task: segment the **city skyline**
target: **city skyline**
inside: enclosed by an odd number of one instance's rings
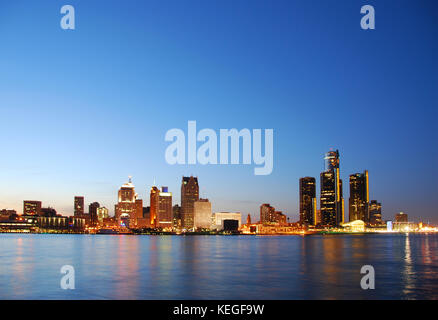
[[[411,2],[407,8],[382,2],[376,5],[378,19],[376,32],[359,28],[361,1],[341,1],[316,5],[281,0],[272,5],[259,0],[219,3],[193,1],[167,4],[110,2],[106,4],[82,2],[75,6],[77,19],[76,30],[65,31],[59,27],[61,1],[37,3],[31,1],[3,4],[0,31],[4,44],[0,57],[0,115],[3,120],[1,143],[4,156],[0,158],[0,207],[21,210],[24,200],[38,200],[64,214],[73,215],[72,196],[85,194],[86,206],[95,201],[114,212],[115,192],[128,175],[134,176],[140,198],[145,200],[154,178],[174,193],[174,202],[180,202],[178,177],[195,175],[203,178],[199,197],[212,200],[213,211],[238,211],[256,218],[260,203],[269,203],[286,213],[296,222],[299,218],[299,177],[317,177],[317,193],[319,198],[319,175],[323,170],[322,156],[331,147],[341,150],[344,209],[348,208],[348,175],[368,170],[370,174],[370,198],[380,201],[384,218],[404,210],[413,218],[438,223],[437,207],[438,151],[431,142],[438,140],[434,121],[438,98],[436,89],[437,59],[435,4]],[[200,128],[274,128],[274,169],[270,176],[253,176],[253,166],[237,165],[218,166],[186,165],[170,166],[165,161],[165,133],[172,128],[184,128],[189,120],[195,120]]]
[[[361,220],[367,223],[380,223],[391,220],[393,216],[404,212],[400,211],[386,217],[382,208],[381,200],[370,200],[370,186],[368,170],[358,173],[349,174],[349,184],[345,187],[350,190],[347,207],[345,208],[344,197],[344,186],[340,174],[341,170],[340,151],[332,149],[324,154],[324,169],[320,174],[319,193],[315,177],[300,177],[299,182],[299,207],[298,219],[291,221],[306,225],[322,225],[336,227],[347,221]],[[178,201],[172,202],[172,193],[167,186],[158,187],[154,180],[149,193],[144,199],[139,196],[132,181],[132,176],[128,176],[128,181],[118,189],[118,201],[114,206],[114,210],[112,215],[119,224],[124,221],[123,225],[129,226],[132,218],[131,227],[137,227],[137,219],[148,220],[151,227],[165,227],[172,224],[174,205],[180,206],[180,216],[182,227],[188,229],[193,228],[196,206],[207,200],[211,213],[225,211],[213,209],[208,199],[200,197],[201,190],[197,176],[182,176],[180,197]],[[96,201],[90,203],[88,212],[84,211],[85,195],[75,195],[73,205],[74,214],[66,216],[80,216],[85,214],[89,216],[92,222],[96,223],[99,209],[105,209],[107,215],[111,212],[106,206],[102,206]],[[284,221],[289,220],[293,215],[276,210],[268,203],[264,203],[259,206],[260,214],[260,222],[277,222],[282,220],[278,217],[285,216]],[[23,200],[23,213],[13,208],[0,208],[14,210],[19,214],[40,215],[43,210],[50,210],[57,209],[50,206],[43,207],[41,200]],[[259,214],[248,212],[253,220]],[[144,215],[145,208],[149,209],[147,219]],[[420,217],[417,222],[429,222]],[[232,210],[243,214],[247,213],[239,210]],[[57,213],[65,216],[65,211]],[[262,211],[265,206],[268,211]],[[145,200],[149,197],[149,203]]]

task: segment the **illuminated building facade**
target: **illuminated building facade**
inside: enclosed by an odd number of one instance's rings
[[[94,202],[89,205],[89,212],[90,222],[92,226],[94,226],[98,224],[98,216],[97,211],[100,206],[101,205],[97,202]]]
[[[172,193],[168,191],[168,187],[162,187],[160,192],[158,194],[158,210],[156,222],[157,226],[163,228],[173,228],[173,218],[172,197]]]
[[[395,215],[395,222],[398,223],[407,223],[408,221],[408,215],[402,212],[401,212]]]
[[[197,177],[190,176],[190,177],[182,177],[181,194],[181,223],[183,228],[188,229],[193,228],[194,210],[194,203],[199,200],[199,186]]]
[[[41,211],[40,216],[47,217],[53,217],[57,216],[57,211],[53,208],[49,207],[47,208],[41,208]]]
[[[341,224],[342,227],[348,232],[365,232],[365,222],[362,220],[356,220],[354,221],[349,221],[351,222]]]
[[[299,179],[300,204],[300,223],[308,225],[316,225],[316,219],[317,221],[316,214],[317,209],[316,190],[316,182],[314,177],[304,177]]]
[[[180,229],[181,227],[181,206],[180,206],[177,204],[176,203],[173,207],[173,222],[174,228],[176,228]]]
[[[366,223],[370,223],[369,206],[369,182],[368,171],[366,169],[363,173],[357,173],[350,175],[350,186],[349,209],[349,221],[361,220]]]
[[[344,202],[342,188],[342,180],[340,179],[339,156],[339,150],[334,151],[329,151],[325,156],[325,171],[320,174],[321,186],[320,206],[322,225],[330,227],[335,227],[344,222]]]
[[[135,226],[139,227],[139,220],[140,222],[142,218],[143,220],[143,200],[141,199],[136,199],[135,202]]]
[[[115,206],[115,217],[118,224],[127,227],[131,224],[135,225],[136,206],[135,203],[137,196],[134,185],[132,184],[131,177],[129,177],[129,181],[122,185],[118,192],[118,202]]]
[[[158,225],[157,221],[158,217],[159,203],[159,195],[160,191],[156,186],[152,186],[150,192],[150,223],[151,227],[157,227]]]
[[[265,203],[260,206],[260,222],[263,224],[275,223],[276,222],[275,215],[275,208],[273,207],[269,204]]]
[[[82,196],[75,196],[74,199],[74,216],[83,216],[84,214],[84,197]]]
[[[201,199],[199,200],[194,202],[194,229],[198,228],[207,229],[211,228],[212,218],[212,210],[211,201],[210,203],[208,199]]]
[[[287,219],[285,215],[280,211],[276,211],[274,207],[273,207],[269,204],[262,204],[260,207],[260,222],[263,224],[276,224],[285,225]]]
[[[215,212],[213,216],[213,223],[212,228],[218,230],[224,230],[224,221],[227,220],[234,220],[238,221],[238,228],[242,227],[241,226],[241,213],[239,212]]]
[[[41,215],[42,202],[40,201],[27,200],[23,201],[23,215]]]
[[[104,223],[105,219],[109,218],[109,210],[105,207],[101,207],[97,208],[97,221],[100,226],[104,225]]]
[[[369,204],[370,224],[373,225],[381,225],[383,224],[382,217],[381,209],[382,209],[381,203],[380,203],[375,200],[371,200],[371,201]]]

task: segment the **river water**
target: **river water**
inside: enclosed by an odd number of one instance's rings
[[[121,235],[13,234],[0,234],[0,299],[438,299],[438,235],[410,234],[324,235],[298,236],[167,236]],[[375,271],[375,289],[362,290],[360,283],[363,276],[360,272],[362,265],[372,265]],[[74,269],[74,290],[63,290],[60,285],[61,277],[60,268],[65,265],[71,265]]]

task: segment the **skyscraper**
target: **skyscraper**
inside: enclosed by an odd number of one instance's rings
[[[41,215],[42,202],[41,201],[25,200],[23,202],[23,214],[26,215]]]
[[[199,188],[198,181],[197,177],[190,176],[190,177],[182,177],[181,194],[181,213],[182,227],[186,229],[193,228],[194,208],[194,202],[199,200]]]
[[[299,182],[300,196],[300,224],[316,225],[316,183],[314,177],[303,177],[305,178],[300,178]]]
[[[152,228],[158,227],[158,220],[159,200],[159,195],[160,191],[159,190],[156,186],[152,186],[150,192],[150,224]]]
[[[98,224],[102,226],[103,224],[104,226],[104,219],[108,219],[109,217],[109,210],[105,207],[99,207],[97,210],[97,216]]]
[[[158,207],[157,222],[157,226],[161,227],[162,228],[172,228],[173,226],[173,218],[172,197],[172,193],[168,191],[168,187],[162,187],[161,190],[158,195],[159,197]]]
[[[135,221],[136,207],[135,202],[137,195],[135,192],[135,188],[131,181],[131,177],[129,177],[129,181],[121,186],[118,192],[118,202],[115,206],[115,216],[117,223],[124,226],[129,227],[130,223]]]
[[[324,226],[335,227],[344,222],[344,202],[342,188],[342,180],[340,179],[339,158],[339,150],[334,151],[329,151],[325,156],[325,171],[321,173],[320,177],[321,181],[321,195],[320,199],[321,221]]]
[[[375,200],[371,200],[369,204],[369,208],[370,224],[375,225],[380,225],[383,223],[382,220],[381,207],[382,209],[381,203],[380,203]]]
[[[143,200],[141,199],[136,199],[135,204],[135,225],[138,226],[138,223],[139,219],[143,219]]]
[[[181,228],[181,207],[177,204],[176,203],[173,207],[173,226],[176,228]]]
[[[74,199],[74,216],[83,216],[84,214],[84,197],[82,196],[75,196]]]
[[[349,209],[349,221],[361,220],[366,223],[370,223],[369,206],[369,181],[368,172],[366,169],[363,173],[357,173],[350,175],[350,186]]]
[[[94,202],[89,205],[89,213],[91,225],[93,226],[97,225],[98,221],[98,216],[97,211],[100,206],[101,205],[97,202]]]
[[[200,200],[194,202],[194,227],[196,228],[200,228],[207,229],[211,228],[212,222],[212,210],[211,201],[210,203],[208,199],[198,199]]]

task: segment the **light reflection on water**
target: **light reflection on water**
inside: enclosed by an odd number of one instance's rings
[[[250,236],[146,236],[0,234],[0,299],[7,299],[438,299],[438,259],[436,254],[438,247],[438,235],[396,234],[369,235],[285,236],[254,237]],[[366,264],[374,265],[376,274],[376,290],[361,290],[360,285],[360,268]],[[75,267],[76,290],[62,290],[59,284],[61,277],[60,268],[67,263]]]

